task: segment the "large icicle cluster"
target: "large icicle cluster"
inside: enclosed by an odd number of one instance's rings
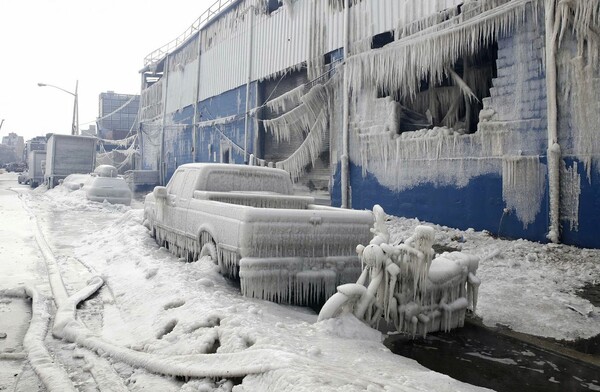
[[[462,135],[448,128],[435,128],[412,132],[405,132],[400,135],[392,135],[388,132],[376,134],[366,133],[358,135],[360,160],[364,176],[368,171],[382,174],[377,176],[380,182],[391,189],[398,190],[406,189],[424,182],[432,182],[438,184],[452,184],[459,187],[467,185],[470,178],[487,173],[501,173],[501,157],[508,149],[507,145],[509,137],[508,131],[480,131],[474,134]],[[455,166],[455,170],[448,170],[449,163]],[[463,161],[455,161],[458,156]]]
[[[335,292],[336,286],[354,280],[360,273],[360,262],[347,257],[316,257],[310,258],[298,257],[296,258],[241,258],[239,271],[241,287],[241,291],[244,296],[258,298],[281,303],[290,303],[302,305],[322,303]]]
[[[502,191],[503,199],[509,209],[514,210],[517,216],[525,228],[534,221],[541,208],[541,202],[545,191],[546,173],[546,167],[540,163],[539,156],[506,156],[503,158],[502,185]]]
[[[312,125],[316,123],[321,113],[328,110],[330,99],[329,87],[325,85],[317,84],[311,88],[308,92],[300,97],[301,103],[293,109],[274,119],[268,120],[262,120],[266,130],[274,134],[278,142],[282,140],[289,141],[292,134],[303,134],[310,130]],[[298,88],[291,91],[290,99],[303,90]],[[285,97],[282,103],[276,104],[277,106],[281,105],[285,105]]]
[[[389,93],[399,91],[402,97],[410,97],[419,92],[421,80],[428,79],[438,85],[446,75],[446,67],[453,65],[458,59],[474,53],[482,45],[486,45],[512,30],[515,25],[524,22],[526,7],[530,3],[537,7],[538,0],[515,0],[492,9],[483,11],[469,19],[464,20],[463,14],[400,39],[382,48],[351,56],[348,60],[348,69],[353,91],[358,91],[365,86],[374,85]]]
[[[316,84],[307,92],[299,98],[300,104],[293,109],[274,119],[263,121],[265,128],[274,134],[278,142],[282,140],[289,141],[293,134],[301,134],[304,140],[298,149],[286,159],[276,163],[276,167],[288,171],[294,181],[298,180],[304,172],[308,164],[314,165],[319,156],[329,143],[329,126],[331,102],[333,97],[333,91],[339,80],[335,77],[323,84]],[[278,107],[284,107],[287,101],[295,99],[295,97],[306,88],[297,88],[273,106]]]
[[[341,311],[349,311],[372,326],[377,326],[380,321],[384,320],[393,324],[398,331],[415,336],[441,330],[447,331],[463,325],[467,307],[476,310],[478,288],[481,281],[475,276],[480,258],[459,252],[445,253],[435,258],[433,249],[434,233],[433,228],[425,226],[418,226],[413,235],[402,244],[396,245],[389,244],[389,234],[385,225],[385,214],[382,208],[376,204],[374,211],[376,221],[372,232],[376,235],[366,247],[359,245],[357,249],[363,263],[363,271],[356,284],[347,284],[338,287],[338,292],[324,306],[319,316],[319,321],[336,316]]]
[[[323,110],[312,126],[311,132],[307,136],[299,148],[291,155],[286,159],[276,163],[276,167],[288,171],[294,181],[298,180],[304,172],[306,166],[310,163],[314,164],[327,142],[328,138],[328,119]]]
[[[578,171],[578,165],[576,161],[569,169],[563,160],[561,166],[561,180],[560,192],[561,196],[560,213],[560,220],[569,222],[569,230],[574,231],[578,230],[579,218],[579,204],[581,192],[581,177]]]
[[[265,107],[271,110],[271,112],[278,113],[283,113],[287,112],[301,103],[301,99],[304,94],[306,94],[306,85],[303,84],[265,103]]]
[[[151,86],[142,90],[140,98],[140,122],[148,121],[159,117],[163,115],[163,79],[160,79]]]
[[[425,18],[420,19],[411,22],[407,24],[399,24],[396,28],[396,38],[397,40],[407,36],[412,35],[426,29],[430,28],[458,15],[458,7],[454,7],[440,12],[435,13]]]
[[[596,0],[563,0],[558,2],[556,28],[560,33],[559,45],[563,48],[559,54],[569,59],[562,59],[567,68],[566,82],[562,94],[570,99],[570,105],[567,110],[572,113],[575,120],[572,129],[574,142],[575,154],[584,163],[587,174],[588,181],[591,181],[591,158],[600,154],[600,138],[598,138],[598,124],[600,120],[600,59],[600,2]],[[567,44],[572,39],[576,40],[576,51],[574,59]]]
[[[600,52],[600,38],[598,30],[600,26],[600,2],[596,0],[562,0],[558,2],[558,16],[561,20],[560,33],[562,39],[566,30],[571,29],[573,30],[578,42],[578,51],[579,55],[585,55],[592,64],[598,64]]]

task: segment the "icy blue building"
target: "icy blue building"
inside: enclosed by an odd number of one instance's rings
[[[379,203],[390,214],[417,218],[452,227],[482,229],[501,236],[560,242],[587,247],[600,247],[600,230],[597,224],[600,213],[600,54],[600,3],[596,0],[565,1],[549,0],[285,0],[234,0],[217,2],[180,37],[146,57],[140,103],[140,139],[143,169],[159,171],[162,184],[168,180],[177,166],[190,162],[223,162],[271,165],[288,169],[300,192],[311,192],[334,204],[365,210]]]

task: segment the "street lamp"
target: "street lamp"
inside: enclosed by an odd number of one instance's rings
[[[75,92],[71,92],[60,87],[54,85],[43,83],[36,84],[40,87],[46,87],[46,86],[55,88],[60,90],[73,96],[74,96],[73,120],[72,123],[72,135],[79,135],[79,127],[78,104],[78,81],[77,79],[75,88]]]

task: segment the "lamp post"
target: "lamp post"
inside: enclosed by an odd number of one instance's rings
[[[60,87],[54,85],[43,83],[38,83],[38,87],[46,87],[46,86],[55,88],[60,90],[73,96],[74,96],[73,118],[72,123],[72,135],[79,135],[79,127],[78,104],[78,81],[77,79],[75,88],[75,92],[71,92]]]

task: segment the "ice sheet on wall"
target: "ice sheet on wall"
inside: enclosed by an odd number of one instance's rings
[[[569,225],[569,230],[574,231],[578,231],[579,221],[579,203],[581,192],[581,177],[578,171],[578,163],[574,161],[571,167],[568,167],[563,160],[561,171],[561,196],[560,217],[562,221],[567,221]]]
[[[538,156],[504,156],[502,164],[502,196],[507,208],[515,213],[525,229],[533,222],[540,211],[545,190],[546,176],[546,166],[541,164]]]

